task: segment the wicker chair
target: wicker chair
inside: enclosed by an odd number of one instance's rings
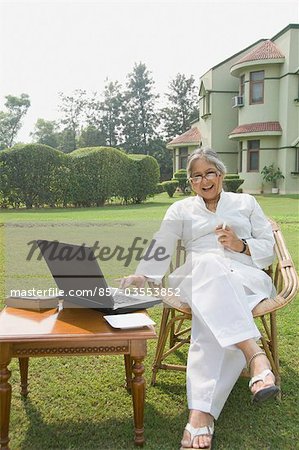
[[[287,248],[281,231],[277,223],[270,219],[275,240],[275,251],[277,260],[265,271],[270,275],[277,290],[277,296],[260,302],[253,310],[253,316],[260,320],[259,326],[261,334],[261,345],[271,363],[278,385],[281,384],[277,335],[276,311],[284,307],[295,297],[298,290],[298,277],[291,257]],[[190,342],[190,336],[192,315],[191,310],[187,304],[182,302],[180,298],[175,296],[168,296],[163,298],[163,312],[155,357],[153,365],[152,385],[155,385],[157,372],[159,369],[183,371],[187,369],[185,365],[165,363],[165,359],[185,344]],[[180,266],[185,260],[185,250],[180,240],[177,245],[175,260],[175,264],[170,266],[170,271]],[[245,369],[242,374],[249,377],[249,374]],[[166,350],[166,343],[169,338],[169,348]]]

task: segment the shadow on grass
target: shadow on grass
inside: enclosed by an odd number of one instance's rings
[[[29,398],[24,401],[24,406],[29,423],[27,433],[22,444],[19,448],[21,450],[38,450],[45,449],[49,450],[78,449],[118,450],[137,449],[133,442],[134,436],[133,429],[134,431],[133,419],[124,418],[119,420],[115,419],[84,421],[77,422],[65,419],[58,423],[48,423],[41,416],[38,410]],[[176,416],[170,417],[160,414],[150,405],[146,406],[145,426],[146,448],[154,450],[171,450],[178,447],[173,445],[173,433],[178,431],[177,423],[182,420]],[[178,443],[180,438],[178,432]]]
[[[138,204],[105,204],[104,206],[92,207],[74,207],[70,206],[66,208],[61,206],[53,208],[49,207],[44,207],[28,209],[24,207],[18,208],[13,208],[1,209],[1,212],[7,214],[19,213],[42,214],[49,214],[53,213],[56,214],[60,212],[82,212],[86,213],[94,211],[112,209],[116,211],[132,210],[142,208],[143,209],[162,206],[168,207],[170,205],[169,201],[156,201],[146,200],[148,201]]]
[[[296,419],[297,415],[296,402],[296,396],[298,392],[298,377],[290,366],[284,368],[282,402],[270,401],[258,406],[251,405],[247,379],[239,379],[229,398],[221,415],[216,424],[216,449],[234,450],[295,449],[298,441]],[[38,450],[45,449],[50,450],[79,449],[117,450],[134,449],[133,436],[133,411],[130,417],[102,419],[96,416],[91,420],[80,420],[76,421],[63,417],[60,422],[51,423],[51,417],[42,417],[34,403],[29,398],[23,402],[29,424],[26,434],[19,450]],[[153,450],[171,450],[178,449],[183,430],[188,417],[184,383],[159,380],[156,387],[148,387],[145,411],[145,426],[146,448]],[[170,410],[162,400],[169,397],[169,404],[177,405]]]

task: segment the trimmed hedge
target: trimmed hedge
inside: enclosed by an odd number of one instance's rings
[[[126,154],[122,151],[108,147],[94,147],[79,149],[69,154],[65,154],[48,146],[40,144],[30,144],[28,145],[19,145],[13,148],[0,152],[0,205],[4,207],[11,206],[16,207],[24,205],[28,208],[47,205],[52,207],[60,205],[91,206],[100,206],[113,197],[121,198],[126,203],[130,202],[139,203],[143,201],[149,196],[155,194],[160,175],[157,161],[150,156],[142,155],[135,156]]]
[[[74,151],[68,155],[72,162],[71,193],[72,202],[77,206],[82,206],[86,207],[95,205],[100,206],[104,205],[107,200],[114,196],[121,196],[123,187],[126,187],[129,168],[129,162],[127,156],[122,152],[114,148],[102,147],[88,147]]]
[[[224,178],[223,187],[225,191],[232,192],[237,192],[238,188],[243,184],[244,180],[245,179],[240,179],[240,176],[237,174],[226,174]]]
[[[234,173],[236,174],[225,174],[225,180],[234,179],[238,179],[240,178],[238,174]]]
[[[169,197],[173,197],[174,194],[179,184],[178,180],[173,180],[169,181],[166,181],[161,183],[164,189],[167,193]]]
[[[157,187],[160,177],[160,171],[158,163],[156,159],[151,156],[147,155],[141,155],[129,154],[128,156],[130,160],[130,169],[127,182],[130,189],[127,188],[127,197],[123,196],[125,201],[129,201],[127,200],[130,199],[135,203],[140,203],[145,200],[148,196],[152,196],[156,193]]]
[[[31,144],[27,145],[19,145],[14,148],[0,151],[0,189],[2,200],[2,206],[6,207],[10,205],[16,207],[24,205],[28,208],[36,207],[44,205],[54,206],[59,203],[65,203],[67,201],[70,170],[66,155],[59,151],[43,144]]]
[[[165,192],[164,185],[163,187],[163,182],[159,183],[157,183],[156,188],[156,194],[159,194]]]
[[[173,175],[172,181],[176,181],[178,182],[178,186],[181,190],[184,193],[187,186],[187,173],[186,169],[178,169]]]

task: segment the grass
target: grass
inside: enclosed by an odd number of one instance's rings
[[[133,441],[132,400],[123,387],[124,376],[123,357],[92,357],[31,359],[29,372],[30,394],[26,401],[19,394],[19,375],[17,361],[13,360],[10,366],[12,371],[11,383],[13,387],[10,435],[12,449],[29,450],[80,449],[119,450],[134,448]],[[234,388],[216,425],[216,449],[238,450],[293,449],[299,448],[298,423],[298,401],[299,383],[297,318],[299,311],[298,302],[294,301],[278,313],[279,342],[282,371],[282,402],[265,404],[261,407],[251,407],[247,380],[239,379]],[[157,342],[151,340],[145,362],[147,386],[145,421],[146,449],[151,450],[171,450],[179,448],[179,444],[188,414],[185,391],[185,373],[159,371],[157,387],[150,387],[151,366]],[[139,221],[143,224],[155,219],[160,220],[169,204],[176,201],[178,197],[171,199],[162,194],[142,205],[119,206],[110,205],[103,208],[69,209],[13,210],[1,211],[0,225],[9,222],[46,222],[50,224],[81,221],[110,223],[117,221],[124,223],[129,220]],[[256,196],[266,214],[280,222],[287,243],[297,268],[299,263],[298,250],[298,196],[268,196]],[[4,266],[4,227],[0,227],[0,268]],[[156,322],[160,323],[161,307],[155,307],[149,311]],[[0,285],[2,298],[4,294],[4,270],[1,270]],[[177,362],[186,358],[186,349],[177,353]]]

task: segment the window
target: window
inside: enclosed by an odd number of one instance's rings
[[[250,75],[250,104],[259,104],[264,103],[264,71],[257,71],[255,72],[251,72]]]
[[[247,160],[247,172],[258,172],[259,170],[259,157],[260,141],[258,140],[250,140],[252,141],[248,141],[247,146],[248,151],[247,152],[248,157]]]
[[[183,147],[179,148],[179,169],[186,169],[187,165],[188,152],[188,148],[186,147]]]
[[[241,140],[239,143],[239,172],[242,172],[243,167],[241,166],[243,166],[242,162],[243,154],[242,150],[243,148],[243,143]]]
[[[203,101],[203,108],[202,117],[203,117],[210,114],[210,93],[208,92],[206,92],[202,99]]]
[[[298,173],[299,173],[299,148],[296,148],[295,151],[296,151],[295,162],[295,172]]]
[[[244,99],[245,91],[245,75],[243,75],[240,77],[239,94],[239,95],[243,97]]]

